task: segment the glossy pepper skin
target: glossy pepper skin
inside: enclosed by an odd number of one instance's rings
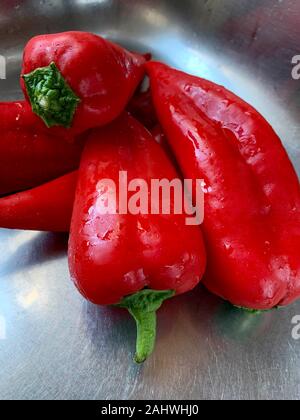
[[[131,53],[120,47],[94,34],[83,32],[67,32],[57,34],[37,36],[29,41],[24,51],[21,84],[26,97],[31,104],[34,112],[41,117],[47,127],[53,127],[53,132],[74,135],[78,135],[91,128],[102,126],[112,121],[121,114],[144,76],[144,65],[146,60],[143,56]]]
[[[60,138],[43,131],[39,131],[41,124],[38,118],[32,112],[29,105],[25,102],[0,103],[0,196],[28,189],[44,183],[67,173],[79,167],[80,159],[84,141],[83,137],[77,141],[64,141]]]
[[[176,171],[163,150],[144,127],[129,115],[125,114],[107,128],[95,130],[88,139],[81,163],[71,228],[69,247],[69,264],[72,279],[83,296],[95,304],[106,305],[119,305],[127,308],[137,321],[138,333],[136,362],[143,362],[152,351],[155,338],[155,312],[166,298],[189,291],[199,283],[205,269],[206,257],[200,226],[185,226],[185,215],[100,214],[101,203],[105,201],[108,191],[103,179],[111,179],[118,185],[119,171],[127,171],[129,181],[138,178],[147,181],[148,186],[152,179],[171,179],[178,178]]]
[[[150,63],[147,68],[151,80],[152,92],[159,119],[168,138],[169,142],[186,177],[203,177],[206,182],[205,219],[203,228],[208,254],[208,274],[204,282],[208,289],[237,306],[259,310],[267,310],[277,306],[283,306],[291,303],[300,297],[300,190],[298,178],[280,140],[266,120],[251,106],[224,88],[213,83],[172,69],[160,63]]]
[[[75,194],[78,172],[75,171],[38,187],[9,196],[0,198],[0,228],[25,230],[57,232],[69,232]]]

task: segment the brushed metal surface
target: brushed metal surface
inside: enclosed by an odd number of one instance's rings
[[[0,230],[0,398],[5,399],[246,399],[300,399],[300,342],[292,339],[292,318],[300,313],[300,301],[287,309],[254,316],[234,309],[200,288],[188,295],[177,298],[165,304],[159,314],[158,340],[155,355],[142,367],[135,366],[131,361],[135,338],[134,324],[127,314],[115,309],[96,307],[84,301],[69,280],[66,256],[67,236],[61,235]],[[300,2],[296,0],[68,0],[0,0],[0,53],[7,58],[8,79],[0,82],[1,100],[21,97],[17,81],[20,68],[22,47],[31,36],[41,33],[75,29],[94,31],[135,49],[152,52],[158,58],[189,72],[207,77],[226,86],[256,106],[273,125],[282,138],[300,174],[300,142],[299,137],[300,115],[300,82],[291,79],[292,57],[300,53]]]

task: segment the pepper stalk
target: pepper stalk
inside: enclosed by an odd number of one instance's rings
[[[166,299],[173,297],[176,293],[172,290],[160,291],[148,289],[145,289],[130,296],[125,297],[117,306],[121,308],[127,309],[136,321],[137,329],[136,352],[134,359],[137,364],[145,362],[147,358],[151,355],[154,349],[156,337],[156,313]]]

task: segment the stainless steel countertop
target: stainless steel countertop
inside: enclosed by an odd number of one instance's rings
[[[259,315],[248,314],[231,307],[200,287],[191,293],[167,302],[158,314],[158,337],[155,355],[143,366],[136,366],[131,361],[135,339],[135,325],[127,314],[117,309],[96,307],[84,301],[69,280],[66,255],[67,237],[63,235],[0,230],[0,399],[300,399],[300,341],[292,338],[292,318],[300,313],[300,302],[286,309]],[[1,100],[21,98],[17,82],[20,66],[22,47],[32,35],[73,29],[95,31],[134,49],[153,52],[156,57],[185,70],[211,79],[226,86],[256,106],[273,125],[282,138],[300,174],[300,81],[292,80],[292,57],[300,53],[300,2],[296,0],[184,0],[40,0],[2,0],[0,6],[0,53],[7,58],[8,80],[0,80]]]

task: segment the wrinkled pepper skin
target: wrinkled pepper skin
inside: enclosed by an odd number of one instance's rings
[[[208,273],[204,282],[208,289],[237,306],[258,310],[267,310],[277,306],[284,306],[293,302],[300,296],[300,190],[298,178],[280,140],[266,120],[251,106],[224,88],[213,83],[172,69],[160,63],[148,63],[148,72],[151,80],[152,92],[158,116],[185,177],[205,178],[206,184],[205,220],[203,226],[208,255]]]
[[[25,102],[11,102],[7,103],[0,103],[0,195],[9,194],[34,187],[61,176],[78,168],[83,147],[84,139],[80,138],[76,141],[64,141],[60,138],[43,131],[39,131],[41,124],[36,116],[32,112],[29,105]]]
[[[205,270],[206,256],[200,226],[185,226],[185,215],[154,215],[110,214],[102,215],[97,205],[102,201],[105,187],[101,180],[112,179],[118,186],[119,171],[128,171],[128,182],[139,177],[150,185],[152,179],[167,179],[172,180],[178,176],[172,164],[163,150],[144,127],[129,115],[125,114],[110,126],[96,130],[91,134],[82,157],[71,228],[69,247],[69,264],[72,279],[83,296],[95,304],[106,305],[119,304],[124,306],[128,296],[140,296],[137,292],[153,294],[149,301],[155,301],[157,293],[162,293],[181,294],[193,289],[199,282]],[[136,360],[142,362],[152,352],[152,348],[143,356],[138,356]]]
[[[31,39],[25,48],[24,53],[21,83],[26,97],[30,102],[35,113],[42,118],[47,127],[52,127],[53,131],[59,134],[67,132],[71,135],[78,135],[89,129],[110,123],[123,112],[144,75],[144,65],[146,60],[143,56],[131,53],[120,47],[96,35],[84,32],[67,32],[51,35],[42,35]]]
[[[24,230],[59,232],[69,232],[75,194],[78,172],[75,171],[38,187],[9,196],[0,198],[0,228]]]

